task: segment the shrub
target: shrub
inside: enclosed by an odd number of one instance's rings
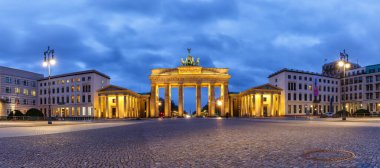
[[[359,109],[353,114],[356,116],[369,116],[370,114],[370,112],[368,110],[364,109]]]
[[[7,120],[8,119],[9,120],[13,118],[14,115],[12,111],[8,114]]]
[[[24,115],[21,111],[17,110],[14,111],[14,116],[19,117],[20,116],[24,116]]]
[[[27,116],[36,117],[43,117],[44,116],[42,112],[40,110],[33,108],[32,108],[28,110],[25,115]]]
[[[334,117],[341,117],[343,114],[344,110],[339,110],[341,111],[337,111],[333,116]],[[344,111],[346,112],[346,116],[350,116],[350,113],[348,111]]]

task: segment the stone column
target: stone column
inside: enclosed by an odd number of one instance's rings
[[[229,116],[234,117],[234,113],[233,115],[234,111],[234,105],[233,101],[235,100],[232,99],[231,98],[229,103],[230,105],[230,113],[231,115]]]
[[[126,100],[127,96],[125,94],[123,97],[123,112],[124,116],[123,114],[124,118],[127,118],[128,117],[127,112],[127,105]]]
[[[116,104],[116,118],[119,118],[120,116],[119,111],[120,113],[119,108],[119,95],[116,95],[116,100],[115,98]]]
[[[154,117],[158,117],[159,112],[158,111],[158,86],[156,84],[152,84],[151,86],[151,90],[150,105],[150,116]]]
[[[260,105],[260,116],[261,116],[265,115],[263,113],[263,106],[264,108],[263,104],[264,100],[264,95],[262,92],[261,96]]]
[[[268,110],[267,108],[268,112],[268,116],[272,116],[273,115],[272,111],[273,113],[272,109],[273,111],[273,93],[269,93],[271,94],[270,97],[270,102],[268,104]]]
[[[165,117],[169,117],[171,115],[169,114],[171,110],[170,109],[170,92],[169,94],[170,90],[170,86],[171,85],[167,84],[165,86],[165,93],[164,104],[165,110],[164,108]]]
[[[137,97],[134,97],[135,103],[135,117],[139,117],[139,103],[138,105],[139,102]]]
[[[144,98],[145,108],[145,114],[146,116],[144,117],[148,118],[151,117],[149,113],[149,100],[145,99]]]
[[[247,95],[249,96],[248,102],[249,100],[249,106],[248,113],[249,117],[252,117],[253,101],[252,94]]]
[[[109,113],[109,103],[108,98],[109,100],[108,95],[106,95],[105,98],[106,99],[105,104],[106,104],[105,108],[106,118],[111,118],[110,114]]]
[[[251,94],[250,97],[251,95],[251,103],[252,105],[250,110],[251,114],[251,116],[255,116],[255,102],[256,102],[255,98],[255,94]]]
[[[209,98],[207,99],[209,99],[208,104],[209,107],[208,108],[209,112],[208,110],[210,116],[213,117],[215,116],[215,85],[214,83],[210,83],[209,85],[208,92],[209,92],[208,94]]]
[[[96,107],[97,111],[94,115],[94,117],[100,118],[101,117],[100,113],[101,115],[101,108],[102,110],[101,105],[101,97],[102,96],[98,95],[98,104],[97,102],[98,106]],[[71,106],[69,110],[70,115],[71,117]],[[94,99],[95,101],[95,98]]]
[[[202,84],[198,83],[196,85],[196,116],[199,117],[201,116],[201,107],[202,109],[201,104],[201,85]]]
[[[132,113],[133,117],[136,117],[136,102],[135,97],[132,96]]]
[[[179,117],[183,117],[183,101],[184,103],[183,94],[183,84],[181,83],[179,84],[178,93],[178,113]]]
[[[221,95],[222,101],[221,116],[225,116],[226,112],[228,112],[228,104],[229,106],[228,101],[228,85],[229,84],[225,83],[221,85],[221,93],[222,91]]]

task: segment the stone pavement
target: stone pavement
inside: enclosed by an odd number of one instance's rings
[[[138,124],[126,125],[115,127],[46,135],[23,137],[0,138],[0,167],[6,167],[380,167],[380,127],[373,125],[368,126],[364,124],[356,125],[356,122],[299,121],[244,119],[165,119],[163,120],[152,120]],[[351,160],[330,162],[307,160],[302,156],[305,152],[317,149],[332,150],[345,150],[354,152],[356,157]]]
[[[46,121],[0,121],[0,138],[7,137],[12,137],[29,136],[40,135],[60,133],[78,131],[93,129],[105,128],[119,126],[141,123],[142,122],[125,121],[122,120],[118,121],[94,121],[96,122],[90,121],[54,121],[52,125],[48,125]]]

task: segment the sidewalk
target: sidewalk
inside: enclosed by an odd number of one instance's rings
[[[18,121],[14,122],[6,121],[0,121],[0,138],[9,137],[31,136],[40,135],[52,134],[68,132],[87,130],[105,128],[120,126],[130,125],[135,124],[142,123],[145,121],[127,121],[101,122],[71,121],[53,121],[53,125],[48,125],[46,121]]]

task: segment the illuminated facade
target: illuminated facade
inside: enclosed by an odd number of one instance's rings
[[[347,71],[345,81],[341,81],[342,85],[341,90],[341,100],[346,103],[346,108],[348,112],[352,113],[359,109],[366,109],[371,112],[380,112],[380,64],[372,65],[360,68]]]
[[[18,110],[24,113],[31,108],[35,108],[37,104],[37,80],[42,78],[44,76],[41,74],[39,74],[22,70],[16,69],[0,66],[0,103],[1,101],[0,108],[0,116],[4,116],[8,115],[11,111]]]
[[[51,98],[50,101],[48,97],[49,89],[49,83],[48,78],[43,78],[38,80],[38,108],[43,112],[45,117],[48,112],[48,106],[50,102],[53,116],[60,117],[96,117],[95,111],[98,106],[98,96],[97,91],[109,85],[110,83],[110,77],[106,75],[95,70],[89,70],[87,71],[83,71],[64,74],[56,75],[51,77],[50,82],[50,89]]]
[[[227,68],[209,68],[201,67],[199,58],[195,60],[190,54],[190,48],[189,53],[185,60],[181,59],[181,66],[174,68],[167,68],[153,69],[149,78],[151,82],[151,90],[150,94],[139,94],[127,89],[116,86],[110,86],[98,91],[100,106],[98,107],[97,116],[104,118],[118,118],[141,117],[147,117],[151,118],[160,117],[184,117],[184,88],[189,87],[194,87],[196,91],[196,111],[195,116],[200,117],[205,116],[209,117],[222,116],[241,117],[245,116],[249,117],[280,116],[285,115],[281,103],[281,89],[272,85],[268,84],[252,88],[240,93],[235,93],[229,92],[228,87],[230,76]],[[171,92],[172,88],[178,88],[178,111],[173,111],[171,107],[172,96]],[[202,111],[201,103],[202,97],[202,88],[208,88],[208,106],[207,110]],[[164,102],[159,101],[159,88],[164,88]],[[215,88],[220,87],[220,98],[215,98]],[[161,105],[165,106],[162,111],[159,110]]]
[[[200,66],[200,59],[190,55],[189,48],[186,59],[180,59],[180,66],[173,68],[162,68],[152,69],[149,77],[150,81],[151,91],[143,95],[121,87],[110,85],[110,77],[95,70],[77,72],[52,76],[51,81],[51,100],[48,100],[49,87],[49,81],[41,75],[11,68],[1,67],[0,116],[5,116],[10,111],[21,108],[23,112],[30,108],[39,108],[46,116],[49,104],[52,104],[52,115],[59,117],[95,117],[99,118],[174,117],[183,117],[185,113],[184,108],[184,88],[193,87],[196,93],[196,101],[195,116],[200,117],[206,116],[211,117],[221,116],[242,117],[262,117],[308,115],[318,115],[328,112],[336,112],[343,109],[343,102],[350,113],[352,113],[359,109],[367,109],[371,112],[380,112],[380,65],[374,65],[363,67],[355,63],[346,72],[345,82],[340,76],[341,70],[336,67],[337,61],[323,65],[323,73],[317,73],[288,69],[283,69],[269,75],[267,84],[251,88],[241,92],[229,92],[230,73],[228,68],[209,68]],[[178,108],[172,110],[172,88],[178,88]],[[207,88],[208,96],[202,98],[202,88]],[[207,99],[207,108],[202,108],[201,99]],[[348,62],[348,56],[344,51],[340,57]],[[159,90],[164,90],[163,101],[159,97]],[[220,94],[215,93],[219,88]]]
[[[295,115],[304,115],[308,114],[313,115],[318,115],[330,111],[335,112],[339,110],[340,101],[339,97],[340,93],[339,89],[340,87],[340,80],[337,78],[325,76],[321,74],[289,69],[283,69],[270,75],[269,76],[269,83],[273,85],[282,89],[281,99],[283,103],[282,109],[284,109],[286,115],[294,116]]]
[[[94,117],[105,118],[131,118],[146,117],[146,113],[149,108],[149,95],[142,95],[127,89],[112,85],[107,86],[102,89],[98,90],[98,100],[99,104],[97,108],[98,110]]]

